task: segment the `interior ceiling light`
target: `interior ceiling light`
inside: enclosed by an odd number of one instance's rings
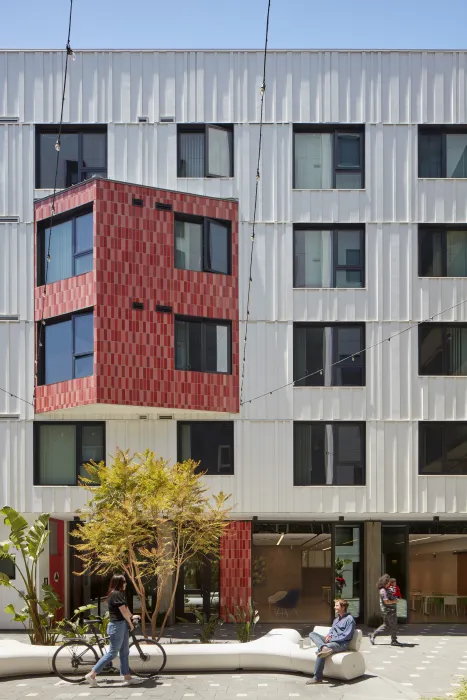
[[[281,533],[279,539],[276,544],[279,545],[280,545],[285,535],[285,533]]]

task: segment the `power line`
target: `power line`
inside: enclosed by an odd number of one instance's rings
[[[268,0],[264,51],[263,62],[263,73],[262,84],[260,90],[261,95],[258,152],[256,175],[255,193],[253,217],[251,240],[251,244],[249,270],[245,327],[241,378],[240,399],[240,405],[242,405],[242,401],[245,373],[246,353],[250,307],[250,301],[252,278],[252,269],[255,239],[256,217],[257,213],[258,195],[260,176],[260,166],[262,142],[263,113],[264,109],[264,100],[266,88],[266,69],[269,23],[271,0]]]
[[[263,393],[240,403],[240,406],[248,404],[272,394],[290,386],[293,386],[306,379],[313,376],[324,373],[325,369],[329,369],[362,354],[386,342],[389,342],[393,339],[424,323],[431,321],[435,318],[467,302],[467,298],[425,319],[412,324],[406,328],[378,342],[366,347],[331,364],[286,383],[269,391]]]
[[[65,66],[62,93],[60,119],[57,140],[55,145],[56,153],[56,163],[54,181],[54,186],[52,198],[50,221],[48,228],[48,238],[47,253],[42,294],[42,301],[41,318],[38,333],[34,375],[33,404],[34,406],[35,393],[38,383],[39,371],[41,356],[41,349],[43,346],[45,301],[47,294],[47,284],[49,267],[49,263],[51,259],[51,244],[53,221],[55,213],[55,203],[57,192],[57,186],[60,155],[64,108],[66,89],[68,66],[69,59],[75,60],[75,56],[70,44],[73,4],[73,0],[70,1],[68,32],[66,47]]]

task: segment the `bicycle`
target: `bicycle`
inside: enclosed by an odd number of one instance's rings
[[[82,638],[70,639],[61,644],[55,653],[52,660],[52,667],[55,674],[65,681],[72,683],[79,683],[83,681],[86,674],[94,667],[98,660],[97,648],[102,658],[106,652],[105,647],[110,638],[95,632],[93,642],[91,643]],[[129,646],[130,652],[129,662],[131,674],[146,679],[153,677],[162,672],[167,660],[167,655],[162,645],[152,639],[136,636],[134,629],[129,633],[132,640]],[[112,662],[104,670],[104,672],[112,672],[114,668]],[[138,652],[132,656],[132,649]]]

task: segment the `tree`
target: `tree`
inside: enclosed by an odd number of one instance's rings
[[[46,584],[42,584],[42,598],[38,600],[37,581],[37,569],[39,558],[43,553],[49,534],[49,514],[41,514],[30,527],[27,522],[17,511],[5,505],[0,512],[5,516],[4,523],[10,528],[9,539],[0,543],[0,559],[6,559],[14,564],[24,587],[24,591],[17,588],[10,580],[7,574],[0,572],[0,585],[15,590],[24,603],[24,607],[18,612],[12,603],[6,606],[5,611],[13,616],[14,621],[22,623],[27,631],[32,644],[45,645],[52,645],[56,642],[57,633],[55,626],[55,613],[62,607],[62,603],[52,587]]]
[[[196,555],[219,556],[219,540],[227,524],[227,496],[221,493],[209,499],[202,472],[197,471],[197,463],[191,460],[171,465],[150,451],[133,455],[119,450],[108,467],[105,463],[85,465],[90,477],[82,479],[82,486],[89,491],[91,497],[83,511],[84,521],[72,533],[78,541],[75,546],[78,556],[83,562],[84,573],[107,574],[122,570],[133,585],[141,603],[143,631],[146,635],[146,621],[150,620],[152,637],[156,637],[157,620],[161,607],[162,592],[169,583],[173,583],[169,604],[159,630],[159,639],[175,602],[175,592],[183,565]],[[147,586],[156,579],[156,602],[150,615],[147,608],[146,597]]]

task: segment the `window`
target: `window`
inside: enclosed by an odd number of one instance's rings
[[[184,318],[180,317],[175,319],[175,369],[231,374],[231,322],[213,321],[205,319]]]
[[[431,421],[419,423],[419,475],[467,475],[467,422],[450,422],[440,423]]]
[[[424,277],[467,277],[467,228],[456,227],[456,229],[437,227],[419,227],[418,238],[419,260],[419,276]]]
[[[34,422],[35,485],[77,485],[79,475],[89,477],[83,465],[91,461],[99,462],[105,460],[105,423]]]
[[[44,336],[43,368],[43,384],[49,384],[93,375],[94,348],[93,325],[93,312],[85,312],[63,318],[46,321]]]
[[[331,325],[315,324],[294,324],[294,378],[295,386],[365,386],[364,348],[365,344],[365,327],[361,324],[335,324]],[[340,363],[332,366],[336,362]]]
[[[294,130],[294,189],[362,189],[364,185],[364,127],[341,126],[333,127],[295,125]]]
[[[467,178],[467,128],[432,127],[420,126],[418,136],[419,162],[419,178]]]
[[[424,323],[419,326],[419,374],[425,376],[467,376],[467,324],[459,324],[453,325],[441,323]]]
[[[328,287],[345,288],[362,288],[365,283],[365,267],[364,234],[362,229],[321,229],[307,226],[302,228],[297,226],[294,231],[294,287],[299,288],[303,287],[316,288]]]
[[[85,212],[56,223],[52,227],[41,224],[38,230],[38,285],[45,284],[47,271],[47,284],[51,283],[91,271],[93,267],[93,212]],[[50,259],[47,267],[47,259],[50,243]]]
[[[0,574],[6,574],[10,580],[15,580],[16,576],[16,570],[15,563],[9,559],[2,558],[0,561]]]
[[[207,125],[191,125],[189,126],[180,126],[178,132],[178,177],[233,177],[233,126]]]
[[[60,138],[60,147],[57,178],[57,187],[61,189],[74,185],[95,175],[107,176],[107,131],[106,127],[97,128],[65,127],[62,131]],[[42,126],[37,128],[36,135],[36,188],[54,189],[57,158],[56,144],[58,139],[58,126]]]
[[[327,485],[365,485],[365,423],[322,423],[294,422],[294,486]]]
[[[216,273],[229,274],[231,269],[231,228],[228,222],[211,219],[196,218],[177,216],[175,220],[175,267],[181,269],[212,272]]]
[[[212,475],[225,475],[234,473],[234,454],[233,437],[234,433],[233,422],[212,421],[208,422],[198,421],[194,422],[178,422],[178,460],[183,461],[190,459],[200,462],[199,469]]]

